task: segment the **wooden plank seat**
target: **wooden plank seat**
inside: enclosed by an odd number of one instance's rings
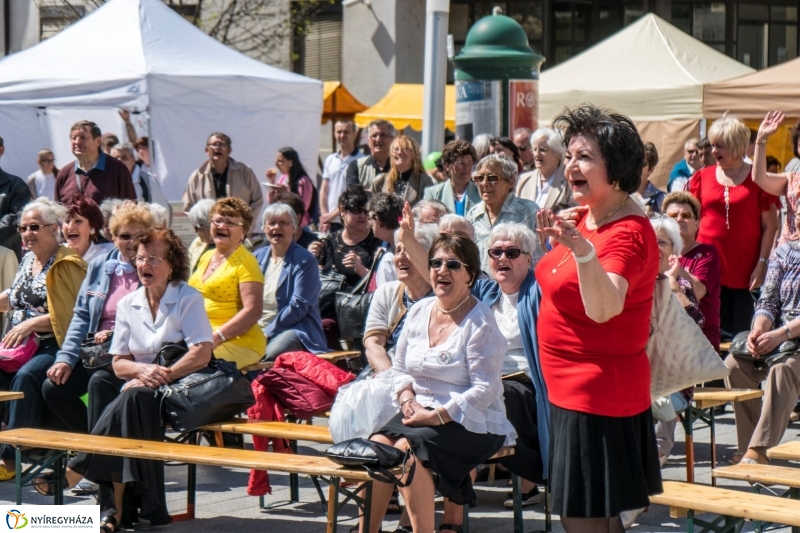
[[[328,361],[329,362],[334,363],[360,356],[362,354],[358,351],[349,350],[347,351],[338,351],[319,354],[317,356]],[[274,362],[258,362],[258,363],[245,367],[241,369],[242,373],[247,373],[253,371],[269,370],[274,367]]]
[[[335,532],[341,505],[353,499],[364,513],[368,513],[371,494],[371,479],[365,470],[338,465],[325,457],[275,453],[149,441],[24,428],[0,432],[0,442],[16,447],[16,504],[22,504],[21,450],[25,447],[45,448],[62,452],[55,466],[55,494],[63,497],[61,483],[66,463],[67,452],[82,452],[141,459],[182,462],[189,464],[189,476],[187,486],[187,512],[175,519],[193,519],[195,514],[196,468],[198,464],[224,467],[253,468],[293,474],[310,474],[329,481],[328,523],[327,528],[329,533]],[[367,484],[366,496],[362,498],[341,484],[342,480]],[[337,498],[341,493],[346,497],[340,506]],[[394,469],[395,476],[400,474],[400,469]],[[55,502],[62,505],[64,499]]]
[[[740,464],[712,469],[712,476],[719,478],[745,481],[752,484],[785,486],[792,488],[800,488],[800,469],[796,468],[779,466],[764,464]]]
[[[726,489],[704,485],[672,481],[663,481],[664,493],[650,497],[651,503],[670,507],[670,516],[674,517],[687,516],[687,533],[694,533],[696,524],[699,528],[699,532],[708,531],[719,533],[731,531],[739,531],[738,527],[745,520],[749,520],[787,525],[795,528],[800,527],[800,501],[749,492]],[[711,513],[719,516],[710,522],[696,518],[695,513]]]
[[[0,391],[0,402],[12,401],[24,398],[24,393],[22,392],[4,391]]]
[[[767,454],[768,458],[775,459],[793,461],[800,461],[800,441],[789,441],[768,449]]]

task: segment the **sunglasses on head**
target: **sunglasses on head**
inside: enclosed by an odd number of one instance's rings
[[[439,270],[443,265],[447,267],[448,270],[452,271],[456,271],[460,270],[464,266],[469,266],[456,259],[445,260],[447,261],[437,258],[428,260],[429,267],[435,270]]]
[[[501,259],[505,255],[508,259],[512,260],[518,258],[522,254],[528,254],[520,249],[521,248],[511,247],[507,248],[492,248],[488,250],[488,254],[491,258],[496,259]]]

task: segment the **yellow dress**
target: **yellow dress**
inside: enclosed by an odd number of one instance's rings
[[[202,278],[215,251],[209,249],[201,257],[194,272],[187,283],[202,293],[206,310],[213,330],[216,331],[234,317],[243,307],[238,284],[248,282],[264,283],[264,277],[254,256],[241,245],[203,282]],[[266,351],[266,337],[256,322],[245,334],[230,338],[215,349],[214,354],[217,358],[235,362],[239,368],[254,364],[263,358]]]

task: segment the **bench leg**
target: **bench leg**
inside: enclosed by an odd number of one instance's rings
[[[290,495],[289,499],[291,503],[299,502],[299,475],[294,473],[289,474]],[[293,454],[297,455],[298,451],[297,440],[289,441],[289,446]]]
[[[327,509],[327,503],[318,478],[317,476],[311,476],[311,479],[316,489],[321,502],[324,509]]]
[[[66,468],[66,454],[60,454],[54,464],[54,505],[64,505],[63,484],[63,480],[65,476]]]
[[[717,453],[715,437],[715,408],[710,408],[710,421],[709,425],[710,429],[711,457],[711,466],[712,470],[716,467],[717,459]],[[716,477],[712,476],[712,486],[716,487]]]
[[[16,504],[18,505],[22,504],[22,450],[20,446],[15,446],[16,475],[15,480],[16,500]]]
[[[467,503],[462,506],[462,529],[463,533],[469,533],[469,503]]]
[[[687,533],[694,533],[694,511],[692,510],[688,510],[687,515]]]
[[[512,474],[512,487],[513,509],[513,529],[514,533],[523,533],[524,526],[523,522],[521,494],[522,487],[521,483],[521,479],[517,474]]]
[[[328,505],[327,516],[327,522],[326,533],[336,533],[338,518],[338,489],[337,485],[339,482],[339,478],[331,478],[329,485]]]
[[[687,483],[694,483],[694,460],[693,425],[693,413],[691,403],[685,411],[684,415],[681,420],[683,424],[685,433],[685,451],[687,475]]]
[[[187,481],[187,499],[186,512],[181,514],[170,516],[176,522],[192,520],[195,518],[196,488],[196,464],[188,464]]]

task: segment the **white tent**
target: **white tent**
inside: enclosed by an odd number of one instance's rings
[[[699,133],[699,122],[703,117],[703,85],[750,73],[754,70],[719,52],[653,14],[648,15],[566,62],[543,72],[540,81],[540,122],[547,124],[566,107],[575,107],[583,103],[590,103],[613,109],[628,116],[635,121],[643,138],[656,144],[662,162],[657,167],[658,177],[652,180],[663,185],[673,164],[682,157],[683,142]]]
[[[5,140],[6,152],[0,163],[5,170],[25,177],[36,168],[36,152],[43,147],[52,148],[59,166],[74,160],[68,142],[68,126],[83,118],[96,121],[103,131],[115,132],[122,141],[126,134],[116,108],[131,110],[138,133],[149,134],[154,144],[154,169],[169,200],[179,200],[191,172],[205,160],[204,147],[209,134],[218,130],[232,137],[233,157],[251,166],[259,176],[274,163],[275,154],[281,146],[294,146],[311,174],[317,167],[319,127],[323,99],[321,82],[266,65],[237,52],[206,35],[159,0],[112,0],[55,36],[27,50],[12,55],[0,61],[0,134]]]

